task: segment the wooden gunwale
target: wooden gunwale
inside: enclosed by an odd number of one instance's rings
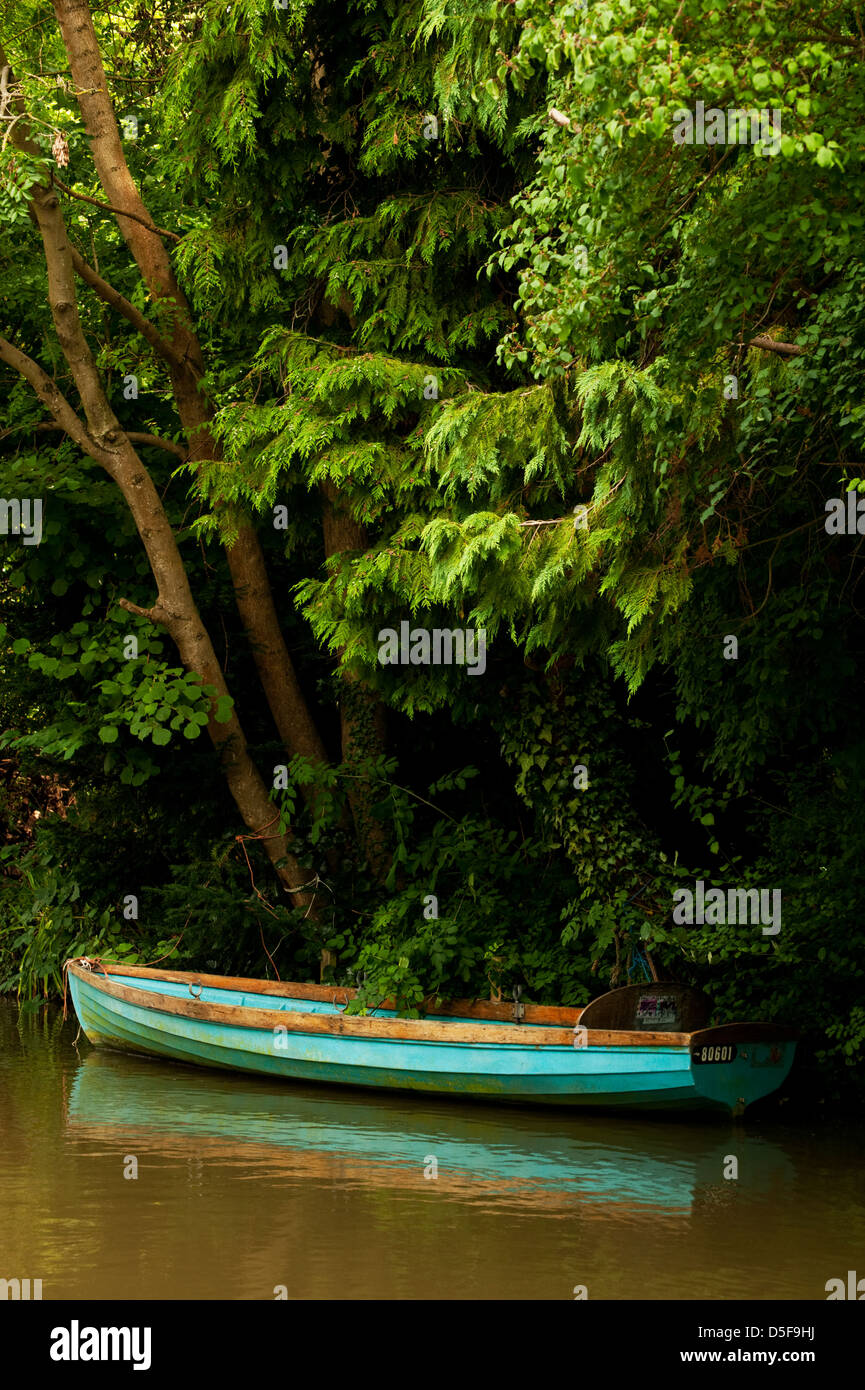
[[[694,1031],[690,1036],[692,1047],[730,1043],[745,1044],[753,1042],[764,1043],[775,1043],[789,1041],[798,1041],[801,1036],[800,1031],[788,1025],[778,1025],[766,1022],[745,1022],[710,1026]]]
[[[529,1047],[574,1045],[573,1029],[540,1026],[531,1028],[515,1023],[500,1026],[475,1024],[356,1016],[308,1014],[211,1003],[193,999],[180,999],[120,984],[109,979],[99,970],[90,970],[71,962],[67,969],[79,979],[90,983],[99,993],[145,1010],[204,1022],[270,1032],[278,1028],[290,1032],[321,1034],[371,1039],[468,1044],[476,1043]],[[686,1049],[692,1035],[672,1032],[587,1030],[584,1045],[629,1048],[673,1047]],[[167,978],[169,973],[180,977],[173,982],[190,983],[189,972],[149,972],[151,978]],[[191,976],[193,982],[208,985],[208,976]],[[233,988],[240,982],[248,988],[256,982],[236,981]],[[126,967],[112,966],[116,970],[126,972]]]
[[[100,960],[95,970],[84,972],[84,977],[91,975],[102,976],[103,969],[109,973],[188,985],[190,979],[205,986],[286,998],[307,999],[316,1002],[344,1004],[355,998],[357,990],[351,987],[257,980],[247,977],[231,977],[205,973],[173,971]],[[510,1023],[513,1019],[513,1006],[509,1003],[497,1003],[480,1000],[445,1000],[436,1006],[431,995],[422,1006],[427,1014],[443,1014]],[[546,1006],[526,1003],[524,1007],[524,1022],[574,1027],[584,1010],[576,1007]],[[379,1007],[386,1010],[396,1008],[393,1000],[385,999]]]

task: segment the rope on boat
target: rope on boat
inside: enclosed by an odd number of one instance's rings
[[[275,918],[277,914],[257,887],[251,862],[246,847],[246,840],[263,840],[277,838],[277,836],[268,836],[263,833],[281,817],[279,811],[260,831],[235,835],[235,840],[241,845],[249,872],[252,888],[266,910]],[[305,916],[308,916],[319,887],[324,887],[333,892],[317,872],[313,879],[301,885],[285,888],[289,894],[296,895],[310,888],[314,889],[313,894]],[[265,941],[261,924],[259,924],[260,935],[262,946],[275,973],[277,981],[282,981],[278,969]]]
[[[253,870],[245,844],[246,840],[263,840],[277,837],[267,836],[263,833],[279,819],[279,813],[259,831],[247,834],[239,834],[234,838],[241,844],[249,871],[252,888],[267,911],[273,916],[277,915],[258,888],[255,882]],[[100,958],[83,956],[65,960],[63,967],[63,1021],[68,1019],[68,969],[70,965],[77,964],[88,970],[99,969],[108,979],[108,972]],[[310,888],[316,889],[323,887],[333,891],[327,883],[317,873],[312,880],[298,887],[289,887],[286,891],[293,895]],[[148,963],[147,968],[151,968],[174,954],[183,937],[189,917],[184,928],[172,944],[168,951]],[[282,980],[272,955],[266,945],[261,924],[259,926],[262,946],[275,973],[278,982]]]
[[[85,969],[92,970],[98,967],[108,979],[108,972],[102,962],[101,958],[83,956],[67,959],[63,965],[63,1021],[67,1020],[68,969],[71,965],[76,964],[81,966]]]
[[[279,819],[279,813],[259,831],[246,834],[237,834],[234,839],[241,844],[250,874],[251,886],[265,907],[272,915],[276,915],[271,906],[263,896],[255,883],[253,869],[244,843],[248,840],[262,840],[278,838],[277,836],[268,836],[263,833]],[[316,889],[320,886],[330,888],[317,873],[312,879],[302,885],[286,887],[286,891],[293,896],[311,888]]]

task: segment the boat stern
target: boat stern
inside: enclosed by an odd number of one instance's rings
[[[783,1084],[793,1065],[797,1036],[793,1029],[765,1023],[725,1025],[699,1030],[690,1035],[690,1070],[695,1091],[704,1100],[728,1109],[735,1115],[741,1115],[749,1105],[776,1090]]]

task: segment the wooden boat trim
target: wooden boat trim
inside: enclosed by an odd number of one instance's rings
[[[287,1032],[311,1033],[372,1039],[465,1044],[509,1045],[521,1047],[561,1046],[572,1047],[575,1041],[573,1029],[540,1026],[528,1028],[521,1024],[496,1026],[467,1023],[445,1023],[423,1019],[386,1019],[375,1017],[312,1014],[211,1003],[193,999],[180,999],[116,983],[98,970],[89,970],[71,962],[67,969],[78,979],[89,982],[103,995],[154,1012],[230,1026],[270,1032],[281,1029]],[[586,1031],[584,1046],[631,1048],[663,1047],[686,1048],[692,1038],[690,1034],[641,1031]],[[189,983],[190,975],[183,972],[178,983]],[[192,981],[207,984],[206,977],[194,976]]]
[[[306,999],[316,1002],[344,1004],[355,998],[357,990],[351,987],[305,983],[268,981],[195,972],[166,970],[100,960],[92,973],[101,975],[102,971],[187,985],[191,977],[205,986],[289,998]],[[508,1023],[513,1021],[513,1007],[511,1003],[467,999],[434,1001],[435,996],[429,996],[423,1005],[425,1013],[433,1015],[443,1014]],[[525,1003],[524,1022],[572,1027],[578,1022],[583,1009],[578,1007],[547,1006]],[[386,1010],[395,1008],[395,1001],[386,998],[379,1007]]]
[[[793,1027],[765,1022],[743,1022],[710,1026],[693,1032],[690,1037],[692,1047],[730,1043],[776,1043],[799,1040],[801,1033]]]

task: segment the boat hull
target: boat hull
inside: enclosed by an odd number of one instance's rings
[[[607,1035],[530,1025],[502,1027],[483,1023],[406,1021],[389,1018],[344,1018],[338,1004],[260,995],[253,981],[242,991],[205,987],[191,976],[197,996],[174,977],[171,983],[127,975],[117,966],[109,976],[73,965],[68,972],[73,1001],[85,1035],[95,1045],[167,1058],[184,1063],[301,1082],[326,1083],[533,1104],[663,1110],[690,1108],[739,1110],[779,1086],[792,1066],[794,1042],[766,1037],[738,1047],[733,1038],[702,1045],[719,1053],[702,1061],[693,1059],[694,1040],[726,1032],[716,1029],[693,1034]]]

